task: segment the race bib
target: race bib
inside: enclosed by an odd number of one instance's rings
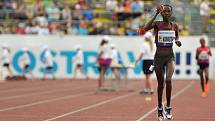
[[[174,42],[175,38],[175,31],[158,31],[158,43],[161,44],[172,44]]]
[[[202,61],[210,59],[209,58],[209,54],[208,56],[207,52],[201,52],[199,55],[199,60],[203,60]]]

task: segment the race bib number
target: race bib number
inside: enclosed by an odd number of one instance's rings
[[[203,60],[202,61],[204,60],[208,60],[209,58],[209,54],[208,56],[207,52],[201,52],[199,55],[199,60]]]
[[[158,43],[163,44],[172,44],[174,42],[175,38],[175,31],[158,31]]]

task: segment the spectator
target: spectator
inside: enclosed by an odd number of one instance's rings
[[[143,1],[138,0],[134,0],[131,5],[132,11],[134,13],[144,13],[144,5]]]
[[[71,10],[69,6],[67,5],[63,8],[62,13],[62,19],[64,20],[68,20],[72,19],[71,16]]]
[[[84,7],[83,13],[85,20],[92,21],[94,17],[93,11],[87,7],[85,9]]]
[[[75,5],[75,10],[73,12],[73,17],[72,15],[73,20],[81,20],[83,17],[82,10],[81,12],[80,5],[78,4]]]
[[[131,5],[131,1],[129,0],[125,0],[123,4],[124,6],[124,12],[127,13],[131,13],[132,12]]]
[[[48,30],[47,26],[40,26],[38,30],[38,35],[40,35],[45,36],[51,34],[49,32],[49,28]]]
[[[89,31],[87,29],[87,22],[86,24],[83,20],[80,24],[80,27],[78,29],[78,34],[81,35],[88,35],[89,33]]]
[[[60,35],[60,30],[59,32],[60,24],[60,23],[55,22],[51,22],[49,25],[50,34],[53,35]]]
[[[117,5],[117,1],[115,0],[107,0],[106,3],[106,10],[110,11],[114,11],[114,10]]]
[[[72,24],[67,24],[67,31],[68,35],[77,35],[78,33],[78,31],[76,26],[73,22]]]
[[[16,34],[26,34],[25,31],[25,24],[23,23],[19,23],[16,29]]]
[[[38,34],[39,25],[38,27],[37,24],[34,22],[35,23],[31,22],[30,22],[25,29],[25,33],[28,34]]]
[[[4,8],[7,9],[12,9],[12,1],[10,0],[4,0]]]
[[[209,1],[207,0],[203,0],[200,5],[200,13],[202,20],[202,32],[204,33],[208,32],[208,25],[209,11]]]
[[[52,5],[46,8],[46,12],[48,17],[48,21],[59,21],[60,19],[60,14],[61,12],[59,8],[53,3],[54,4],[50,4]]]
[[[40,15],[45,13],[45,10],[44,5],[42,1],[43,0],[35,0],[34,6],[33,9],[35,15]]]
[[[26,6],[23,4],[22,4],[19,6],[18,7],[15,11],[14,19],[23,20],[27,20],[26,10]]]
[[[48,25],[48,21],[44,13],[38,13],[38,14],[33,20],[33,22],[35,22],[40,26],[47,26]]]

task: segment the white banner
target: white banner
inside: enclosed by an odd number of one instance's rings
[[[94,78],[98,76],[98,71],[95,67],[98,47],[101,40],[102,36],[66,36],[62,37],[56,36],[32,36],[28,35],[23,36],[19,35],[0,35],[0,42],[8,44],[11,49],[12,69],[15,74],[21,74],[22,69],[19,60],[20,56],[22,55],[21,48],[26,47],[30,50],[31,54],[31,67],[33,74],[37,77],[41,77],[43,73],[44,65],[42,60],[42,56],[41,49],[43,45],[48,45],[53,51],[54,67],[57,78],[69,78],[73,77],[73,58],[75,54],[74,48],[76,44],[80,44],[84,52],[84,70],[89,76]],[[198,36],[194,36],[190,37],[181,37],[180,39],[182,42],[182,47],[179,48],[174,45],[175,54],[176,56],[176,68],[175,73],[173,77],[175,79],[197,79],[199,78],[196,72],[198,68],[195,58],[195,52],[197,47],[200,46],[199,39],[201,38]],[[133,63],[135,59],[139,56],[142,44],[144,40],[143,37],[127,37],[111,36],[111,40],[110,43],[114,43],[120,52],[124,64],[127,65]],[[128,77],[133,78],[139,78],[144,77],[142,73],[142,68],[140,64],[136,68],[129,70],[129,74]],[[214,77],[215,59],[211,57],[210,72],[210,78]],[[215,53],[213,49],[212,51],[213,55]]]

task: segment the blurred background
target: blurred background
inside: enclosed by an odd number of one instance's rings
[[[109,35],[111,38],[111,43],[114,43],[120,51],[126,64],[133,63],[139,52],[143,39],[143,38],[135,32],[139,27],[144,26],[154,13],[157,6],[161,4],[170,4],[173,8],[173,15],[171,19],[179,24],[180,38],[184,46],[180,49],[176,48],[177,67],[178,69],[176,77],[183,78],[198,78],[196,71],[197,69],[195,57],[195,50],[199,45],[200,47],[199,40],[203,35],[206,39],[208,44],[212,49],[212,53],[214,52],[215,40],[215,0],[0,0],[0,42],[8,44],[11,49],[11,61],[13,70],[15,74],[20,74],[22,69],[19,65],[20,49],[24,47],[28,47],[31,53],[31,69],[38,75],[42,74],[41,68],[43,61],[41,61],[41,53],[38,48],[45,44],[49,46],[52,50],[52,54],[55,61],[54,67],[59,77],[71,77],[73,65],[72,59],[74,54],[74,47],[77,43],[81,45],[85,54],[84,65],[85,63],[84,71],[90,75],[98,74],[98,71],[95,70],[92,65],[96,63],[97,50],[100,41],[103,35]],[[215,59],[211,58],[211,76],[214,77]],[[141,73],[141,65],[133,70],[134,75],[138,75],[142,77]],[[162,16],[159,16],[155,19],[162,20]]]
[[[208,18],[207,22],[208,26],[207,30],[203,30],[202,27],[204,26],[202,16],[200,12],[202,8],[200,6],[203,0],[0,0],[0,34],[47,34],[54,35],[58,34],[77,35],[93,35],[104,34],[108,35],[131,36],[136,36],[137,34],[135,31],[138,27],[143,26],[148,19],[150,18],[156,7],[160,4],[168,3],[173,6],[174,14],[172,20],[176,21],[179,25],[180,31],[181,36],[195,35],[199,35],[203,33],[201,32],[214,34],[215,28],[215,0],[209,0],[209,5],[210,9],[208,12]],[[45,33],[45,28],[47,30]]]

